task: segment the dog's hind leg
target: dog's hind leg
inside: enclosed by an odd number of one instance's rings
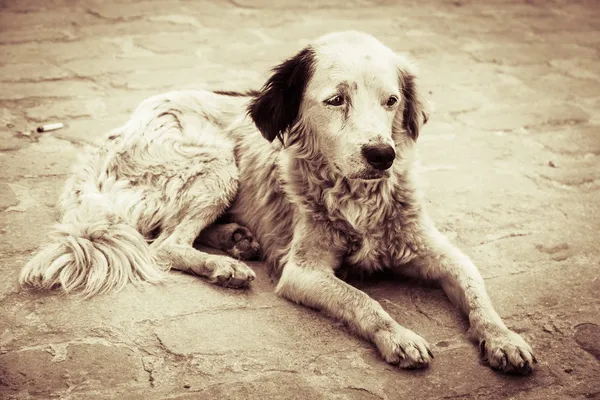
[[[234,222],[230,223],[218,224],[211,225],[202,231],[196,240],[195,244],[199,244],[221,250],[227,253],[234,258],[242,260],[250,260],[257,259],[260,255],[260,246],[250,231],[246,228]]]
[[[193,247],[194,241],[198,235],[208,224],[206,220],[189,218],[183,221],[166,237],[159,237],[152,247],[158,259],[169,264],[171,268],[205,277],[211,282],[227,287],[239,288],[248,286],[251,281],[255,279],[255,274],[253,270],[242,262],[228,256],[209,254],[198,250]]]
[[[191,177],[182,174],[172,178],[165,185],[172,185],[172,191],[177,194],[164,207],[171,211],[161,224],[161,232],[151,247],[157,259],[175,269],[208,278],[212,282],[228,287],[245,287],[255,278],[254,272],[246,265],[240,261],[225,255],[208,254],[193,247],[195,240],[207,228],[209,234],[216,231],[211,226],[226,212],[237,192],[237,172],[233,159],[228,160],[223,154],[219,159],[206,164],[201,173]],[[230,232],[231,237],[236,232]]]

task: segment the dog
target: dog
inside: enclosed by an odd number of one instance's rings
[[[160,282],[170,268],[195,274],[227,287],[246,288],[256,275],[242,260],[260,254],[278,280],[275,292],[289,300],[325,312],[374,344],[386,362],[405,368],[425,368],[434,356],[427,341],[395,321],[375,300],[338,277],[346,271],[366,273],[388,270],[437,282],[469,319],[472,338],[479,343],[482,357],[492,368],[510,373],[531,374],[536,360],[530,346],[518,334],[508,329],[493,307],[476,266],[435,228],[422,203],[412,169],[416,141],[430,111],[420,91],[414,65],[367,33],[348,31],[324,35],[273,69],[262,90],[249,92],[176,91],[147,99],[136,110],[125,125],[111,132],[103,143],[89,152],[76,166],[58,203],[62,215],[50,242],[25,265],[19,278],[22,285],[42,289],[59,288],[89,296],[121,288],[129,282]],[[195,241],[224,251],[229,255],[211,254],[194,248]]]

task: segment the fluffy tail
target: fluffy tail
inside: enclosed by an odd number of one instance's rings
[[[164,278],[166,268],[160,267],[152,255],[150,248],[142,235],[135,228],[124,223],[118,216],[99,212],[92,218],[88,213],[88,222],[82,222],[80,218],[58,225],[52,235],[52,242],[41,249],[23,268],[19,279],[21,286],[30,286],[44,291],[60,287],[66,292],[80,291],[85,297],[123,288],[128,282],[157,282]]]

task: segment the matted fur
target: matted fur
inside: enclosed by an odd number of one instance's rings
[[[252,235],[260,242],[263,258],[278,279],[277,293],[297,303],[323,310],[375,344],[386,361],[408,368],[426,367],[433,356],[427,341],[397,323],[370,297],[337,277],[349,271],[364,273],[385,269],[439,281],[451,300],[469,317],[471,336],[480,343],[482,355],[492,367],[508,372],[530,373],[535,359],[527,342],[506,327],[492,306],[477,268],[433,226],[420,200],[412,170],[415,143],[429,113],[421,96],[413,65],[369,35],[358,32],[343,32],[322,36],[293,57],[278,65],[261,91],[244,93],[193,91],[177,91],[154,97],[143,102],[124,126],[111,133],[108,139],[77,164],[61,199],[62,218],[52,241],[22,269],[21,284],[47,289],[57,287],[90,295],[121,287],[128,282],[161,280],[168,267],[194,273],[229,287],[245,287],[254,277],[254,272],[242,262],[231,257],[207,254],[192,247],[195,239],[228,252],[235,257],[245,257],[257,248]],[[215,224],[225,214],[233,223]]]

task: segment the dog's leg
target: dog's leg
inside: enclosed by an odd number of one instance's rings
[[[214,224],[202,230],[195,243],[203,245],[224,251],[234,258],[242,260],[248,260],[257,259],[260,254],[260,245],[254,238],[251,232],[246,228],[236,223],[227,223],[223,224]]]
[[[484,281],[476,267],[469,258],[453,245],[429,222],[425,239],[427,243],[427,249],[408,265],[398,270],[423,278],[436,280],[440,283],[450,300],[460,308],[468,317],[470,324],[470,335],[479,342],[482,358],[487,361],[492,368],[506,372],[528,374],[533,370],[533,365],[536,361],[531,348],[521,336],[507,328],[494,308],[485,288]]]
[[[419,368],[427,366],[433,356],[427,342],[417,334],[397,323],[379,304],[365,293],[337,278],[334,274],[337,256],[331,246],[327,246],[324,240],[318,241],[324,236],[317,234],[307,234],[300,237],[295,236],[290,258],[283,270],[277,289],[278,294],[292,301],[323,311],[344,323],[363,337],[375,344],[386,361],[404,368]]]
[[[243,263],[228,256],[208,254],[193,248],[193,243],[201,230],[208,224],[200,218],[198,219],[187,219],[177,225],[172,233],[161,235],[152,246],[159,260],[170,264],[172,268],[185,272],[197,274],[223,286],[236,288],[245,287],[256,277],[253,270]]]

